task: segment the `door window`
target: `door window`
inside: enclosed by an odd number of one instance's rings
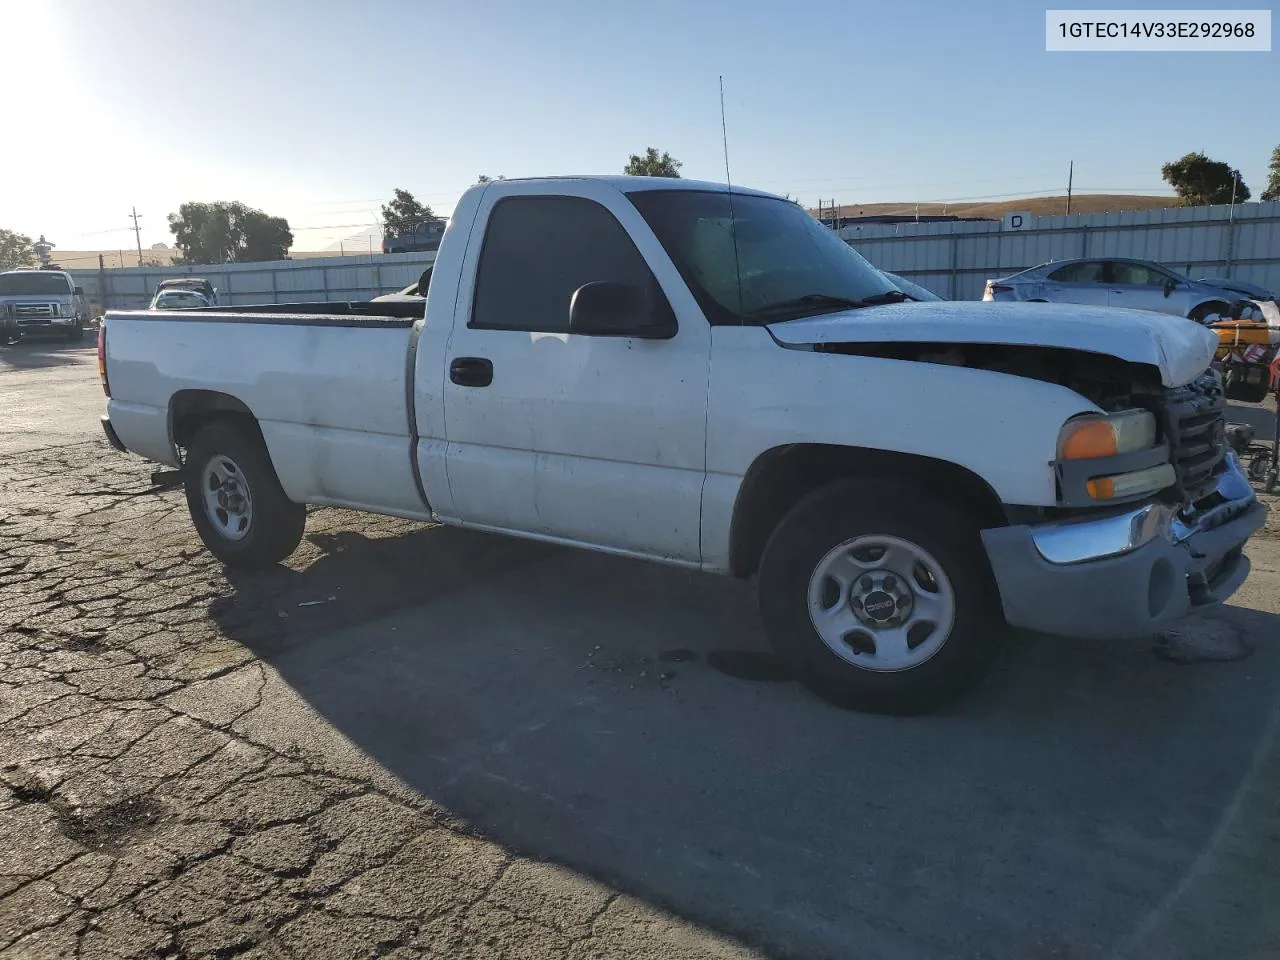
[[[1104,282],[1103,263],[1095,261],[1086,261],[1069,264],[1049,274],[1047,279],[1054,282],[1076,284],[1100,283]]]
[[[608,210],[595,201],[575,197],[535,196],[507,198],[498,202],[490,214],[478,268],[470,328],[569,333],[569,307],[574,292],[586,283],[605,280],[625,282],[649,293],[652,302],[670,310],[650,269],[622,226]]]

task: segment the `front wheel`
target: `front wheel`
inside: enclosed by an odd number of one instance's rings
[[[218,420],[200,429],[189,446],[185,470],[185,489],[190,515],[203,544],[228,567],[264,568],[287,558],[301,542],[306,516],[306,506],[289,500],[282,489],[264,445],[255,428],[229,420]]]
[[[997,592],[977,530],[965,512],[912,485],[881,480],[852,480],[835,483],[806,497],[783,519],[766,546],[761,562],[758,588],[762,618],[772,644],[806,686],[835,703],[872,712],[907,714],[931,710],[962,694],[985,675],[998,650],[1005,629]]]
[[[83,322],[78,316],[73,326],[67,333],[67,340],[73,342],[81,340],[84,335],[84,327]]]

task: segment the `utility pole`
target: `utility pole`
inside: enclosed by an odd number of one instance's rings
[[[1071,208],[1072,191],[1073,183],[1073,170],[1074,162],[1070,160],[1069,171],[1069,175],[1067,189],[1066,214],[1070,216]]]
[[[142,267],[142,253],[140,237],[139,215],[137,214],[135,205],[132,209],[131,216],[133,220],[138,256],[138,266]]]

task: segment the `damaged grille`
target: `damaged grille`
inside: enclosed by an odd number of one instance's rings
[[[1215,476],[1225,456],[1228,445],[1225,436],[1225,415],[1226,403],[1219,376],[1211,370],[1189,384],[1164,391],[1160,412],[1177,477],[1178,492],[1183,501],[1193,503],[1202,499],[1214,491],[1216,484]]]

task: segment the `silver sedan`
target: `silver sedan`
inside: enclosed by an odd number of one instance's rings
[[[982,299],[1000,301],[1063,302],[1146,310],[1186,317],[1201,323],[1209,323],[1229,317],[1253,319],[1258,307],[1240,293],[1200,281],[1194,281],[1154,262],[1116,258],[1052,261],[999,280],[988,280]]]

